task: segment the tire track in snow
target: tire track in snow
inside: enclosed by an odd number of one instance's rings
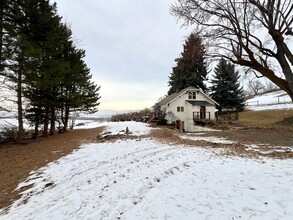
[[[79,156],[75,157],[75,153],[70,155],[74,158],[71,158],[67,161],[66,158],[61,158],[62,166],[66,166],[68,163],[71,167],[71,169],[65,171],[63,176],[62,181],[69,181],[83,174],[101,167],[104,171],[105,170],[111,169],[111,165],[114,161],[118,162],[122,160],[125,162],[126,157],[133,157],[133,155],[137,155],[144,154],[147,152],[150,154],[154,154],[158,151],[164,151],[164,149],[159,149],[153,146],[151,147],[147,147],[142,149],[138,146],[134,149],[126,150],[120,147],[120,151],[116,150],[115,152],[118,156],[111,158],[106,161],[105,160],[99,161],[95,160],[91,161],[87,160],[89,154],[77,154]],[[38,194],[44,191],[48,183],[53,186],[60,183],[60,179],[52,178],[51,174],[44,175],[43,171],[44,172],[48,166],[59,166],[60,160],[49,164],[45,167],[33,172],[31,172],[31,176],[24,182],[20,184],[16,190],[32,185],[38,185],[37,190],[30,188],[21,193],[25,197],[24,200],[26,200],[33,194]],[[110,147],[108,151],[100,152],[99,159],[107,158],[109,154],[113,152],[113,149]],[[86,183],[86,179],[90,179],[85,177],[84,179]],[[115,145],[115,142],[112,144]],[[59,171],[62,172],[62,169]]]
[[[189,168],[187,161],[188,156],[191,152],[174,146],[163,145],[149,139],[145,139],[139,143],[135,140],[122,141],[109,144],[110,143],[91,144],[80,149],[72,154],[60,159],[57,163],[53,163],[38,171],[40,179],[30,179],[31,183],[35,183],[31,189],[25,192],[31,196],[24,197],[13,205],[12,209],[14,213],[21,212],[23,206],[28,206],[27,213],[20,215],[25,219],[30,217],[32,213],[37,218],[41,219],[46,211],[46,218],[56,219],[61,216],[68,218],[82,218],[82,216],[94,216],[95,219],[116,219],[123,218],[123,214],[142,201],[147,193],[160,184],[163,184],[169,177],[185,171]],[[44,182],[54,182],[54,187],[44,189]],[[20,205],[26,199],[28,199],[27,204]],[[41,203],[44,199],[47,203]]]
[[[104,218],[109,215],[109,211],[113,209],[117,204],[117,200],[120,202],[125,203],[125,199],[129,199],[133,200],[133,203],[138,203],[134,201],[141,197],[139,194],[134,196],[132,192],[133,188],[132,187],[122,194],[116,194],[117,198],[108,198],[109,191],[116,191],[117,185],[122,186],[124,190],[126,185],[127,187],[127,182],[132,180],[137,175],[136,171],[140,172],[142,170],[150,169],[154,169],[151,164],[156,164],[156,166],[160,166],[162,161],[166,160],[175,159],[177,150],[175,147],[163,147],[157,148],[156,146],[155,151],[145,153],[142,149],[139,154],[133,153],[129,154],[119,157],[119,159],[124,159],[122,166],[121,161],[117,159],[107,167],[107,170],[111,170],[112,172],[106,171],[98,174],[100,175],[94,180],[100,183],[100,186],[104,184],[104,187],[99,189],[96,194],[101,199],[99,202],[99,207],[108,207],[103,204],[107,204],[109,200],[110,201],[115,201],[109,203],[109,210],[105,210],[102,211],[102,217]],[[146,187],[141,187],[145,189],[150,189],[155,185],[152,183],[160,182],[161,177],[160,176],[150,177],[145,177],[140,179],[143,186],[147,180],[149,182]],[[145,191],[146,190],[140,190],[140,194]],[[120,214],[124,211],[119,211]],[[129,203],[133,206],[132,202]],[[108,178],[102,178],[106,176]],[[171,173],[175,172],[169,171]],[[132,157],[128,156],[132,155]]]
[[[254,218],[267,219],[271,216],[277,219],[292,219],[293,214],[290,208],[293,203],[290,187],[292,183],[292,161],[282,161],[267,159],[265,163],[260,160],[240,159],[219,157],[215,157],[211,149],[206,150],[181,146],[168,146],[148,139],[144,139],[139,142],[132,140],[113,143],[105,143],[89,145],[49,166],[43,169],[41,174],[43,180],[51,178],[56,187],[44,189],[39,195],[34,192],[26,204],[18,206],[14,205],[8,214],[0,217],[4,219],[153,219],[162,219],[169,217],[175,219],[220,219],[224,216],[229,219],[241,218],[245,219]],[[32,187],[36,192],[41,186],[37,183]]]
[[[156,157],[146,158],[140,158],[140,162],[133,164],[135,166],[126,166],[128,173],[120,179],[121,175],[109,175],[108,178],[113,182],[105,188],[101,195],[101,200],[99,204],[102,209],[101,214],[102,218],[117,219],[122,218],[124,213],[143,200],[145,194],[157,185],[162,184],[171,176],[185,171],[191,167],[187,164],[192,162],[186,162],[186,156],[190,155],[181,148],[178,152],[178,147],[174,148],[169,147],[168,151],[163,153],[157,154]],[[120,191],[120,194],[109,194],[108,191]],[[130,179],[134,184],[127,185]],[[141,176],[141,170],[145,171]]]

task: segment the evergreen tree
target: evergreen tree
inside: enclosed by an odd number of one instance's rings
[[[56,4],[51,5],[48,0],[39,0],[37,1],[26,1],[25,19],[26,17],[24,32],[26,37],[32,46],[33,50],[30,50],[29,56],[26,60],[26,64],[29,68],[25,75],[26,88],[25,95],[29,102],[28,109],[27,109],[30,113],[29,119],[33,121],[33,114],[35,117],[35,123],[43,122],[43,135],[44,137],[48,135],[49,125],[51,122],[50,134],[54,134],[55,122],[55,110],[58,105],[58,88],[62,76],[62,72],[65,68],[65,65],[62,59],[63,36],[61,30],[61,18],[56,13]],[[35,137],[37,133],[38,124],[35,124]],[[41,111],[45,114],[40,115]]]
[[[75,47],[71,39],[72,34],[70,29],[65,24],[60,24],[55,30],[46,35],[51,42],[43,41],[44,48],[41,49],[45,55],[41,55],[38,69],[27,74],[27,81],[26,96],[30,101],[30,105],[27,106],[27,111],[30,112],[28,119],[35,123],[39,123],[42,116],[44,127],[42,136],[47,136],[50,129],[50,135],[54,134],[55,124],[56,119],[66,132],[68,125],[69,115],[71,111],[88,112],[95,112],[100,98],[99,93],[99,87],[91,81],[90,71],[83,59],[85,55],[85,51]],[[35,124],[35,134],[39,125]]]
[[[83,60],[86,51],[76,49],[72,40],[72,32],[66,25],[61,22],[61,17],[57,15],[57,11],[56,4],[50,4],[49,0],[9,0],[0,2],[0,77],[4,77],[5,81],[9,82],[9,86],[17,93],[18,115],[19,125],[18,142],[22,142],[23,136],[23,97],[26,101],[26,113],[27,118],[35,127],[35,137],[37,137],[39,125],[43,124],[43,136],[47,136],[50,128],[50,134],[54,133],[56,120],[61,119],[65,129],[68,123],[69,111],[76,110],[86,112],[94,112],[99,104],[99,87],[91,81],[91,75],[89,69]]]
[[[40,62],[39,62],[42,52],[41,48],[44,48],[44,36],[48,36],[48,31],[52,31],[52,29],[47,30],[47,28],[41,20],[50,20],[52,23],[52,18],[55,13],[55,5],[50,5],[48,0],[40,0],[36,1],[26,0],[8,0],[6,1],[1,1],[0,8],[1,12],[0,15],[1,23],[0,21],[1,37],[1,70],[0,74],[4,77],[9,86],[16,92],[17,113],[18,117],[18,127],[17,142],[21,143],[23,140],[23,96],[24,88],[28,88],[28,74],[33,72],[38,73],[40,68]],[[44,11],[49,12],[44,17]]]
[[[180,57],[176,59],[176,66],[174,67],[170,77],[169,78],[169,86],[171,86],[168,92],[168,95],[178,92],[190,86],[202,89],[203,91],[207,90],[206,86],[204,82],[207,78],[207,68],[204,59],[205,52],[205,48],[200,37],[196,34],[192,33],[186,40],[183,46],[183,51]]]
[[[215,69],[214,79],[211,81],[212,85],[210,89],[211,91],[211,97],[221,105],[216,107],[220,110],[227,108],[234,108],[239,111],[243,110],[245,106],[244,101],[244,95],[243,90],[238,81],[240,76],[236,70],[235,72],[235,66],[228,62],[223,59],[221,59]]]
[[[62,102],[61,115],[62,122],[65,129],[67,128],[69,116],[70,111],[77,111],[82,112],[93,113],[97,111],[96,107],[99,105],[98,100],[100,99],[99,92],[100,87],[98,87],[95,83],[91,82],[91,77],[90,70],[87,66],[83,59],[85,56],[85,51],[81,49],[78,49],[73,46],[70,47],[65,59],[69,62],[69,68],[65,75],[63,73],[63,79],[61,89]]]
[[[22,19],[24,16],[24,7],[22,7],[24,2],[21,0],[11,1],[13,0],[8,0],[6,1],[1,1],[0,6],[0,20],[0,29],[1,33],[0,38],[1,45],[0,60],[1,61],[0,74],[3,77],[7,87],[16,93],[15,102],[17,106],[18,125],[17,140],[18,144],[23,142],[23,109],[22,107],[23,103],[22,94],[24,74],[26,70],[24,63],[27,49],[30,47],[23,34],[22,29],[25,23]]]

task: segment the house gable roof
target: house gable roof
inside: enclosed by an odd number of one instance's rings
[[[178,96],[178,93],[175,93],[171,95],[166,97],[159,102],[157,104],[161,106],[161,105],[165,105],[169,102],[171,101]]]
[[[189,87],[188,87],[184,89],[177,93],[171,94],[173,95],[168,96],[160,101],[160,102],[156,103],[160,106],[165,105],[171,102],[176,98],[182,94],[184,94],[186,92],[190,90],[195,90],[201,92],[202,94],[216,105],[218,105],[218,103],[212,99],[212,98],[207,95],[202,91],[201,90],[191,86]],[[211,104],[212,106],[214,105],[212,104]]]

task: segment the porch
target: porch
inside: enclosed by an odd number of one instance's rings
[[[194,121],[201,120],[211,120],[211,112],[193,112],[193,119]]]
[[[209,123],[210,123],[211,119],[211,112],[207,112],[206,111],[202,112],[193,112],[193,121],[195,125],[205,125]]]

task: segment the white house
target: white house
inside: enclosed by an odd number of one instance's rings
[[[159,102],[157,104],[162,112],[166,114],[166,118],[168,122],[168,124],[175,123],[177,128],[188,132],[192,132],[196,130],[196,122],[201,121],[214,120],[215,118],[216,105],[219,104],[201,90],[193,87],[189,87],[175,94],[170,95]]]

